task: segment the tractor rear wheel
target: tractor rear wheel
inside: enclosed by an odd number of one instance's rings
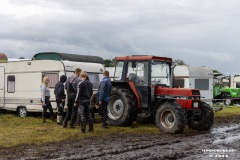
[[[182,133],[185,127],[186,122],[185,117],[184,111],[181,107],[180,105],[179,105],[175,102],[166,102],[159,107],[156,112],[156,123],[160,130],[164,132],[176,134],[178,133]]]
[[[202,115],[200,119],[198,120],[189,120],[187,124],[188,124],[189,128],[196,130],[202,131],[206,131],[210,129],[212,127],[214,120],[214,116],[213,109],[205,102],[201,102],[201,109]]]
[[[109,103],[107,107],[108,111],[108,121],[110,125],[121,126],[127,126],[129,125],[135,120],[136,116],[136,110],[137,108],[136,103],[136,99],[132,92],[126,88],[114,87],[112,89],[110,98]]]

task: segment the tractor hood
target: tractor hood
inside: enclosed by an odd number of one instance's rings
[[[156,89],[156,97],[159,98],[176,99],[177,103],[181,105],[183,108],[188,109],[199,109],[200,95],[200,91],[196,89],[192,89],[178,88],[164,88],[160,86],[159,85]]]
[[[178,88],[164,88],[160,86],[159,85],[156,89],[156,95],[159,96],[163,95],[164,97],[169,96],[175,98],[179,98],[181,99],[185,97],[186,99],[190,99],[188,98],[194,96],[199,96],[200,98],[200,91],[196,89],[192,89]]]

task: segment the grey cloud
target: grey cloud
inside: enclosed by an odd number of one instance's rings
[[[83,0],[79,1],[75,0],[71,1],[63,0],[48,1],[44,0],[39,1],[31,0],[1,0],[0,5],[4,8],[0,12],[0,51],[5,52],[11,56],[19,56],[30,57],[37,52],[48,51],[57,51],[61,52],[85,54],[100,55],[104,58],[112,58],[116,56],[132,54],[152,54],[162,56],[168,56],[176,59],[178,58],[183,60],[190,65],[203,65],[229,73],[239,72],[237,69],[237,59],[239,51],[238,43],[240,39],[239,32],[240,32],[238,19],[240,2],[236,0],[214,0],[210,1],[206,0],[175,0],[171,1],[163,0],[154,0],[150,1],[144,0],[133,1],[125,0],[113,0],[109,1],[99,0]],[[221,65],[225,63],[230,63],[234,65]]]

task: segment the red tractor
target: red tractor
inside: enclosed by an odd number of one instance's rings
[[[108,120],[110,125],[123,126],[129,125],[139,117],[154,117],[156,123],[160,130],[169,133],[182,133],[186,125],[193,129],[203,131],[208,130],[213,126],[214,115],[211,107],[200,99],[201,96],[199,90],[195,89],[172,88],[172,59],[170,58],[153,56],[131,56],[117,57],[114,76],[114,80],[112,82],[112,90],[108,108]]]

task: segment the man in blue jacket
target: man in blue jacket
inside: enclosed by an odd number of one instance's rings
[[[98,93],[98,103],[102,118],[103,121],[102,128],[108,128],[108,127],[107,118],[108,120],[107,112],[107,108],[110,97],[111,91],[112,86],[111,81],[109,77],[109,73],[108,71],[104,71],[103,75],[104,77],[101,82],[99,86]]]

